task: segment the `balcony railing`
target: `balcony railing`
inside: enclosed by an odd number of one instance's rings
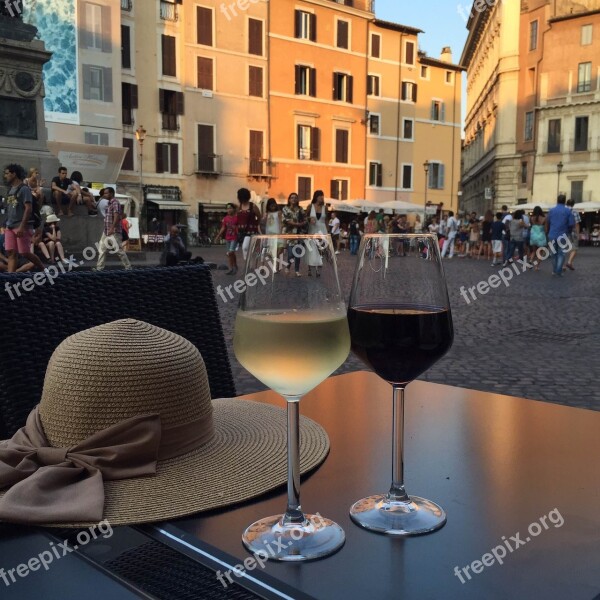
[[[276,164],[267,159],[261,158],[248,158],[248,177],[251,178],[262,179],[262,178],[266,179],[275,178],[275,170]]]
[[[197,162],[197,168],[196,173],[201,175],[210,176],[216,176],[222,173],[222,155],[210,154],[198,155]]]
[[[591,151],[592,141],[591,135],[589,138],[577,139],[579,138],[570,138],[569,143],[569,148],[570,152],[584,152]]]
[[[132,10],[133,4],[133,0],[121,0],[121,10],[129,12]]]
[[[168,21],[178,21],[178,16],[177,5],[171,2],[164,0],[160,0],[160,19]]]

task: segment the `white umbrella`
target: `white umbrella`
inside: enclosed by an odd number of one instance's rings
[[[554,207],[557,203],[551,204],[546,203],[548,202],[537,201],[539,202],[532,202],[524,204],[510,206],[509,209],[510,211],[521,210],[533,210],[536,206],[540,206],[544,210],[548,210]]]
[[[591,202],[576,203],[573,208],[578,211],[589,212],[600,211],[600,202],[589,201]]]
[[[398,200],[381,203],[381,206],[385,209],[391,209],[395,211],[400,213],[404,212],[409,213],[422,213],[424,210],[424,206],[422,206],[411,203]]]
[[[391,209],[385,207],[384,203],[380,202],[363,199],[352,199],[345,202],[349,204],[358,208],[362,211],[367,213],[372,210],[379,211],[382,207],[387,214],[392,214]]]
[[[333,211],[341,212],[360,213],[361,209],[351,204],[347,201],[335,200],[331,200],[327,203],[330,205],[330,209]]]

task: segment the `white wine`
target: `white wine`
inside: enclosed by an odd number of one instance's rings
[[[350,351],[350,338],[345,308],[341,306],[336,310],[304,310],[280,312],[268,311],[239,311],[236,320],[234,340],[234,348],[237,359],[251,373],[267,386],[283,395],[303,395],[318,385],[345,361]]]

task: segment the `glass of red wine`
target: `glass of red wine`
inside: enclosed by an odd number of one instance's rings
[[[453,328],[449,302],[437,237],[425,234],[368,234],[362,238],[349,304],[348,316],[352,349],[377,375],[390,383],[393,388],[393,434],[392,483],[388,493],[366,497],[353,504],[350,510],[352,520],[365,529],[393,536],[407,536],[425,534],[441,528],[446,523],[446,515],[443,509],[432,501],[416,496],[408,496],[404,486],[404,390],[408,384],[438,361],[451,348],[453,341]]]

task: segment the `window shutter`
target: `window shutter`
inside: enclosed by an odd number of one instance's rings
[[[340,20],[337,23],[337,45],[339,48],[348,49],[349,47],[349,27],[348,22]]]
[[[439,166],[438,188],[439,189],[444,189],[445,185],[445,166],[441,163]]]
[[[431,189],[435,189],[435,164],[431,164],[430,166],[428,180],[428,188]]]
[[[163,173],[164,171],[162,150],[163,144],[159,143],[156,143],[155,147],[156,151],[156,172],[159,173]]]
[[[406,63],[412,65],[414,64],[414,43],[410,42],[407,42],[406,47]]]
[[[213,90],[213,84],[212,59],[205,57],[197,57],[197,70],[198,86],[199,88]]]
[[[212,37],[212,11],[210,8],[202,7],[197,7],[197,43],[202,45],[213,46]]]
[[[310,82],[310,86],[309,95],[313,97],[316,97],[317,93],[316,86],[316,68],[310,68],[309,72]]]
[[[209,125],[198,125],[198,153],[199,157],[204,158],[214,153],[214,133],[213,126]]]
[[[83,95],[84,99],[90,99],[91,95],[90,93],[91,83],[91,76],[90,65],[82,65],[83,77]]]
[[[371,39],[371,55],[376,58],[380,58],[380,38],[378,35],[372,34]]]
[[[176,77],[176,55],[175,38],[171,36],[163,35],[161,36],[162,48],[162,69],[163,75]]]
[[[134,159],[133,154],[134,144],[134,140],[130,138],[123,138],[123,147],[127,149],[121,168],[123,170],[130,171],[134,171]]]
[[[316,161],[320,161],[320,129],[314,126],[311,131],[311,158]]]
[[[122,107],[126,109],[130,109],[131,107],[131,101],[130,84],[122,82]]]
[[[131,46],[130,31],[130,27],[122,25],[121,28],[121,52],[122,68],[127,69],[131,69]]]
[[[262,21],[255,19],[249,19],[249,38],[248,43],[249,45],[248,50],[249,54],[253,54],[255,55],[262,56],[263,52],[263,44]]]
[[[175,94],[176,108],[176,113],[174,114],[180,115],[184,115],[184,94],[181,92],[176,92]]]
[[[339,90],[338,86],[339,84],[339,79],[338,74],[334,72],[333,75],[333,100],[338,100],[340,96],[339,95]]]
[[[348,198],[348,180],[342,180],[341,192],[341,196],[340,200],[347,200]]]
[[[296,38],[300,38],[301,34],[302,19],[302,15],[301,11],[297,10],[295,10],[294,32],[294,37]]]
[[[435,101],[432,101],[431,104],[430,118],[431,120],[435,120]]]
[[[373,95],[373,77],[369,75],[367,75],[367,95]]]
[[[111,12],[111,7],[102,6],[101,9],[102,37],[102,52],[111,53],[112,51],[112,35]]]
[[[405,82],[402,82],[401,89],[401,98],[402,100],[406,100],[407,95],[406,84]]]
[[[376,171],[376,186],[378,187],[382,187],[382,166],[381,164],[377,164]]]
[[[163,115],[166,111],[166,97],[165,90],[161,88],[159,88],[159,112]]]
[[[343,145],[342,137],[342,133],[344,133],[340,130],[336,130],[336,138],[335,159],[337,163],[339,163],[343,162],[342,159],[343,158],[342,153],[342,143]]]
[[[317,22],[316,15],[314,14],[310,14],[310,36],[309,36],[311,41],[316,42],[317,36]]]
[[[298,65],[295,65],[295,94],[300,94],[301,92],[301,77],[302,67]]]
[[[104,85],[103,94],[103,102],[113,102],[113,87],[112,68],[104,67],[103,70],[103,87]]]
[[[353,76],[349,75],[346,79],[347,84],[346,95],[346,100],[349,104],[353,102]]]
[[[179,159],[178,152],[179,148],[178,144],[174,143],[169,145],[170,147],[170,172],[174,174],[179,174]]]
[[[301,125],[297,125],[296,134],[297,159],[301,159],[303,158],[302,153],[302,127]]]
[[[440,120],[441,122],[445,122],[445,102],[441,102]]]
[[[249,66],[249,96],[262,97],[263,95],[263,72],[262,68],[253,66]]]
[[[417,101],[417,84],[413,84],[412,93],[412,101],[416,103]]]
[[[338,181],[336,180],[331,180],[330,185],[330,197],[337,200],[338,198]]]
[[[130,84],[131,102],[131,104],[130,108],[135,109],[139,108],[138,107],[138,88],[137,84]]]

